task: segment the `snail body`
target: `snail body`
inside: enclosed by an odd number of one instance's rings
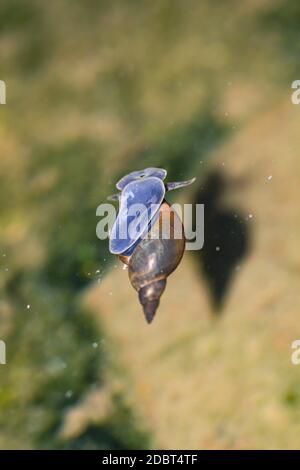
[[[161,184],[166,175],[166,170],[155,168],[151,168],[127,175],[118,182],[117,187],[123,191],[118,197],[120,201],[120,210],[112,231],[115,238],[110,238],[110,251],[119,256],[120,260],[128,266],[129,279],[133,287],[138,293],[140,302],[143,307],[145,317],[148,323],[152,322],[159,304],[160,298],[165,289],[168,276],[176,269],[182,258],[185,248],[185,241],[184,230],[181,220],[177,214],[164,198],[166,190],[170,190],[190,184],[195,180],[173,183]],[[122,240],[117,237],[124,221],[130,212],[122,200],[123,196],[128,199],[127,194],[133,196],[137,195],[139,201],[144,198],[145,210],[138,217],[139,226],[140,230]],[[149,211],[149,197],[155,206]]]

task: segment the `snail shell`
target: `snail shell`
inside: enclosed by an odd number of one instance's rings
[[[177,214],[164,199],[166,191],[170,191],[190,185],[194,182],[195,178],[186,181],[164,182],[168,172],[164,169],[151,167],[143,170],[131,172],[119,180],[115,187],[121,192],[109,196],[108,200],[119,201],[120,208],[118,216],[111,230],[109,248],[111,253],[119,256],[122,262],[128,265],[130,282],[137,292],[148,324],[152,321],[159,304],[160,298],[166,286],[167,277],[174,271],[180,262],[185,248],[185,239],[183,226]],[[144,205],[137,222],[140,227],[139,232],[133,235],[126,231],[130,210],[136,203]],[[126,237],[118,236],[125,231]],[[143,234],[149,230],[145,238]]]
[[[129,266],[129,278],[132,285],[137,291],[139,295],[139,300],[143,308],[146,319],[149,324],[152,321],[159,304],[160,298],[166,286],[167,277],[174,271],[180,262],[185,249],[185,239],[183,226],[176,212],[164,201],[160,208],[158,219],[145,239],[139,243],[130,257],[121,257],[119,258]]]

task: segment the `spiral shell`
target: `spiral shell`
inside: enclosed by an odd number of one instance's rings
[[[185,249],[185,238],[183,226],[180,219],[175,211],[164,199],[166,192],[187,186],[194,182],[195,178],[186,181],[164,182],[168,172],[164,169],[151,167],[143,170],[131,172],[119,180],[116,186],[121,192],[112,195],[107,198],[113,201],[119,201],[120,209],[114,225],[111,231],[109,248],[111,253],[119,256],[120,260],[128,266],[129,278],[132,285],[138,293],[140,303],[142,304],[145,316],[148,323],[152,322],[160,301],[161,296],[166,286],[167,277],[174,271],[180,262]],[[131,209],[137,203],[143,206],[139,216],[134,220],[139,230],[133,234],[125,230],[126,236],[122,237],[118,235],[127,227]]]
[[[152,321],[159,304],[160,298],[166,286],[167,277],[174,271],[180,262],[184,252],[185,246],[185,240],[183,226],[176,212],[171,208],[167,202],[164,202],[160,209],[159,217],[148,236],[138,244],[133,253],[128,259],[120,258],[129,266],[129,278],[132,285],[139,294],[139,300],[142,305],[146,319],[149,324]]]

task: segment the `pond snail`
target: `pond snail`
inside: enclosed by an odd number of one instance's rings
[[[120,193],[108,197],[109,200],[118,201],[120,206],[118,215],[110,233],[109,251],[113,254],[118,255],[121,261],[128,266],[129,278],[132,285],[138,293],[140,302],[143,307],[145,317],[148,323],[152,321],[159,304],[160,298],[166,286],[166,279],[176,268],[180,262],[185,249],[185,239],[183,225],[177,214],[165,199],[165,192],[193,184],[195,178],[186,181],[166,183],[163,182],[167,174],[166,170],[159,168],[148,168],[130,173],[121,179],[116,186]]]

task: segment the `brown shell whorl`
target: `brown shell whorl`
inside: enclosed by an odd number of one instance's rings
[[[176,213],[171,208],[166,202],[161,207],[160,212],[160,216],[152,230],[152,236],[141,241],[135,249],[128,262],[130,283],[139,292],[139,300],[143,307],[145,316],[149,324],[152,321],[159,303],[160,298],[165,288],[167,277],[175,270],[182,258],[185,247],[185,239],[183,229],[181,238],[174,238],[174,226],[177,221],[182,228],[181,222]],[[165,230],[163,223],[166,217],[171,221],[171,237],[163,237],[161,232]]]
[[[151,282],[140,288],[139,293],[139,299],[144,311],[145,317],[148,323],[151,323],[153,319],[160,302],[160,297],[165,289],[166,283],[165,278],[160,280]]]

